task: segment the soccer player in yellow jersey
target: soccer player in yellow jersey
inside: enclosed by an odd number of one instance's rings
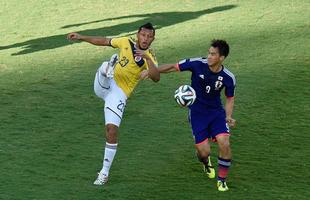
[[[98,174],[98,176],[94,183],[96,185],[102,185],[107,182],[111,165],[116,153],[118,141],[117,138],[118,131],[126,104],[126,101],[140,80],[141,71],[148,70],[148,77],[155,82],[159,82],[160,76],[159,72],[157,69],[157,62],[153,52],[149,47],[155,38],[155,30],[151,23],[147,23],[138,28],[136,43],[128,37],[111,38],[81,35],[77,33],[69,33],[67,37],[70,40],[78,40],[101,46],[109,46],[120,49],[119,55],[116,54],[112,56],[109,62],[103,62],[96,74],[94,84],[94,88],[96,95],[105,101],[104,111],[105,119],[106,142],[102,169]]]

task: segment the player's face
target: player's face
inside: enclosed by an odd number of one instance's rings
[[[142,28],[137,34],[138,43],[140,48],[144,50],[145,49],[149,48],[149,47],[153,41],[155,37],[154,38],[154,34],[153,30],[149,30],[149,29]]]
[[[207,59],[208,61],[208,65],[212,67],[213,66],[214,66],[218,65],[222,63],[225,57],[220,55],[219,52],[218,48],[215,48],[211,46],[208,51],[208,55]]]

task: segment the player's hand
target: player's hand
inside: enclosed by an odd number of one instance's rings
[[[137,57],[141,57],[145,59],[150,59],[150,57],[145,53],[146,52],[140,49],[136,48],[134,56]]]
[[[81,35],[77,33],[70,33],[67,35],[67,39],[70,40],[79,40],[81,37]]]
[[[148,78],[148,70],[143,70],[140,74],[140,80],[144,80]]]
[[[227,116],[226,121],[229,127],[234,128],[236,123],[236,120],[230,117],[228,117]]]

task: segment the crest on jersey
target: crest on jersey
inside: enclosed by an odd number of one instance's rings
[[[218,76],[218,79],[215,83],[215,90],[219,90],[222,86],[224,84],[222,83],[223,77],[222,76]]]
[[[140,56],[136,56],[135,57],[134,56],[135,62],[139,62],[141,59],[141,57]]]
[[[139,67],[142,67],[143,66],[145,62],[144,59],[143,59],[140,57],[136,56],[135,58],[134,56],[134,59],[136,63]],[[132,55],[135,55],[136,47],[134,43],[130,40],[129,39],[130,47],[131,45]]]

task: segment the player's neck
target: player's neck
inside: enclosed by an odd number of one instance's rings
[[[137,48],[143,50],[144,50],[144,51],[148,49],[149,48],[142,48],[137,42],[135,45],[135,48],[139,47]]]
[[[223,67],[221,63],[216,65],[210,66],[209,65],[209,69],[214,73],[217,73],[221,71]]]

